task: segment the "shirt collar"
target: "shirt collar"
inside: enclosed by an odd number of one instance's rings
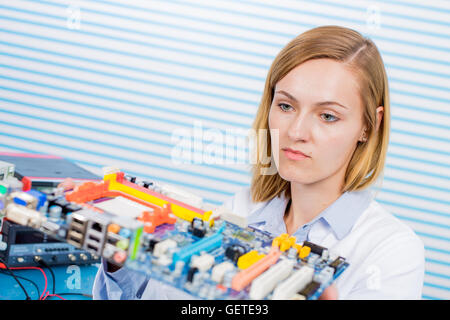
[[[307,224],[312,225],[320,220],[324,220],[339,240],[346,236],[351,230],[356,221],[369,205],[373,197],[369,188],[361,191],[348,191],[343,194],[315,218]],[[285,210],[289,200],[282,194],[267,202],[265,206],[259,206],[248,216],[248,223],[253,226],[264,225],[267,231],[272,230],[272,233],[282,233],[286,230],[283,218]]]
[[[334,202],[320,214],[328,224],[339,240],[345,237],[350,232],[357,220],[368,207],[373,198],[370,188],[365,190],[346,192],[344,193]]]

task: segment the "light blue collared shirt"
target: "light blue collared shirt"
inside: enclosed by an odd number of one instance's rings
[[[331,230],[339,241],[348,234],[356,221],[360,216],[368,207],[373,197],[369,189],[359,191],[345,192],[336,200],[311,221],[298,228],[294,235],[298,242],[309,240],[309,232],[314,224],[319,223],[326,224],[326,227]],[[289,201],[284,195],[274,198],[261,208],[259,208],[248,217],[248,222],[250,226],[264,230],[270,233],[274,236],[287,232],[283,217]]]
[[[93,299],[176,299],[183,300],[196,298],[188,294],[142,274],[124,267],[113,273],[106,272],[106,264],[103,259],[96,277],[93,288]],[[372,199],[370,188],[362,191],[345,192],[334,202],[319,214],[316,218],[302,226],[293,234],[299,243],[309,239],[309,232],[315,224],[322,224],[339,239],[344,238],[351,230],[356,221],[369,205]],[[258,205],[248,216],[248,225],[268,232],[275,236],[287,232],[283,217],[289,200],[281,195]],[[244,189],[245,197],[248,202],[249,189]],[[238,209],[240,204],[234,203],[232,210]],[[240,198],[235,195],[234,199]]]

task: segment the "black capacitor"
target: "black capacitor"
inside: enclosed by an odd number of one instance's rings
[[[203,228],[205,227],[200,228],[194,227],[192,231],[193,235],[197,237],[202,238],[205,236],[206,232],[207,231]]]
[[[187,280],[188,282],[192,282],[193,280],[193,278],[196,272],[198,272],[198,268],[194,267],[191,267],[188,271],[187,276]]]
[[[227,257],[236,264],[240,256],[242,256],[246,251],[244,247],[239,245],[232,245],[228,247],[225,252],[226,257]]]
[[[125,175],[125,176],[124,178],[128,181],[132,183],[135,183],[136,179],[137,178],[129,175]]]
[[[336,272],[339,268],[345,261],[345,258],[344,258],[340,256],[334,260],[329,266],[333,268],[334,268],[334,273],[336,273]]]
[[[155,245],[160,242],[160,239],[157,239],[153,238],[148,241],[148,248],[147,246],[146,251],[151,252],[153,252]]]
[[[206,232],[206,228],[205,228],[203,220],[202,220],[198,218],[194,218],[192,221],[190,227],[189,225],[188,231],[192,232],[193,235],[201,238],[205,236]]]
[[[69,202],[63,198],[60,198],[53,202],[53,205],[57,205],[61,207],[62,208],[62,212],[63,216],[67,215],[68,212],[73,212],[69,210],[71,208],[69,207],[68,209],[68,207],[70,204],[70,202]]]
[[[307,299],[308,299],[319,289],[320,285],[320,283],[313,281],[312,281],[303,289],[298,292],[298,294],[302,295]]]
[[[204,221],[201,219],[196,217],[195,216],[191,222],[191,227],[198,226],[202,226],[204,225]]]
[[[142,183],[143,187],[148,188],[149,188],[149,186],[153,185],[153,182],[149,181],[143,181]]]
[[[49,194],[51,195],[47,195],[47,199],[46,199],[48,202],[48,208],[50,208],[53,204],[54,206],[55,202],[59,200],[59,197]]]
[[[303,246],[307,246],[311,248],[311,252],[319,255],[320,256],[321,256],[323,251],[325,248],[321,246],[315,244],[308,241],[304,241]]]

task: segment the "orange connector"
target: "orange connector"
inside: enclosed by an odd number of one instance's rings
[[[108,191],[109,181],[103,181],[99,183],[91,182],[86,182],[74,188],[73,191],[66,193],[66,199],[67,201],[79,203],[79,204],[94,200],[102,197],[103,194]]]
[[[248,285],[259,275],[271,266],[277,262],[281,254],[278,248],[272,245],[270,252],[266,256],[249,267],[241,271],[232,278],[231,288],[237,291],[244,289]]]
[[[177,220],[176,216],[172,212],[170,203],[166,203],[168,204],[164,204],[162,208],[160,207],[156,208],[153,212],[148,211],[144,211],[138,219],[144,223],[144,232],[149,233],[153,233],[156,227],[165,223],[174,224]]]

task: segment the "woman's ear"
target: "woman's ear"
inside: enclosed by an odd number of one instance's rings
[[[363,130],[363,131],[359,140],[359,142],[366,142],[367,140],[367,136],[366,132],[367,130],[365,126]]]
[[[383,106],[379,106],[379,108],[378,106],[376,110],[377,122],[376,126],[376,130],[377,132],[379,128],[384,114],[384,108]]]
[[[384,108],[383,106],[379,106],[376,110],[376,130],[377,132],[379,128],[384,114]],[[368,137],[367,136],[367,132],[366,134],[367,129],[368,128],[364,127],[363,131],[359,140],[361,142],[366,142]]]

